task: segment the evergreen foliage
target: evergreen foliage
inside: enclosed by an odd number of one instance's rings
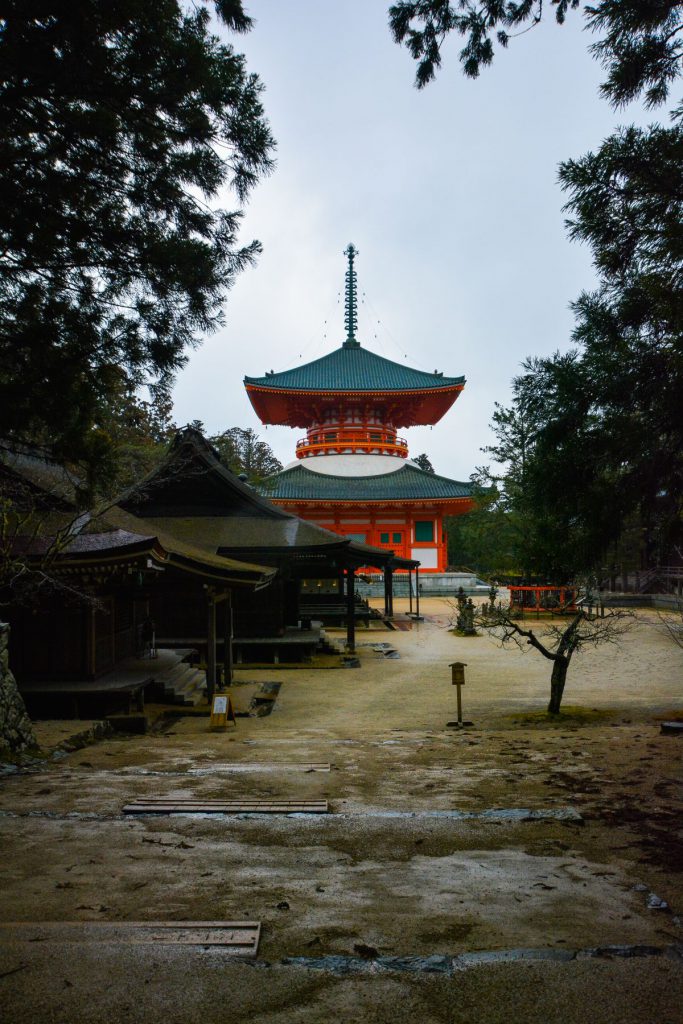
[[[446,526],[448,545],[448,564],[455,568],[475,570],[478,574],[492,577],[517,575],[521,573],[515,520],[509,509],[509,503],[504,492],[494,483],[488,467],[480,467],[472,476],[474,508],[466,515],[446,517]]]
[[[563,24],[568,13],[580,7],[588,29],[601,37],[590,48],[608,74],[600,90],[615,106],[622,105],[642,94],[650,107],[666,100],[672,81],[678,76],[683,55],[683,10],[678,0],[599,0],[581,7],[579,0],[550,0],[557,24]],[[482,67],[491,65],[494,55],[494,40],[504,49],[516,35],[539,24],[543,16],[543,0],[458,0],[457,4],[444,0],[400,0],[389,8],[390,27],[396,43],[404,43],[417,64],[416,85],[420,89],[433,80],[442,63],[441,50],[450,33],[460,35],[465,41],[459,57],[465,76],[476,78]]]
[[[267,477],[282,470],[282,464],[275,456],[269,445],[251,428],[232,427],[207,439],[218,452],[221,459],[235,474],[245,474],[251,485],[259,484]]]
[[[569,234],[590,245],[600,277],[596,291],[582,294],[573,305],[576,321],[573,339],[580,347],[566,355],[527,362],[517,388],[534,394],[544,420],[536,438],[535,470],[530,493],[534,507],[555,523],[555,543],[563,542],[580,570],[589,570],[617,541],[634,515],[642,525],[646,560],[667,560],[667,549],[680,544],[683,533],[683,235],[683,121],[678,116],[671,127],[627,128],[608,138],[599,151],[561,165],[560,180],[568,194]]]
[[[466,561],[468,553],[483,554],[500,573],[508,559],[525,575],[541,572],[558,581],[592,569],[625,548],[653,562],[663,558],[683,541],[683,122],[683,106],[673,111],[670,126],[622,127],[596,150],[560,166],[560,184],[566,192],[569,237],[589,245],[599,278],[596,290],[575,300],[574,350],[547,359],[528,359],[514,385],[511,408],[497,408],[492,425],[499,443],[487,450],[502,467],[496,475],[485,469],[480,481],[494,483],[495,491],[482,493],[470,520],[452,529],[451,561]],[[673,0],[602,0],[581,9],[588,28],[599,37],[590,49],[608,73],[601,92],[615,107],[641,96],[650,108],[666,101],[683,62],[683,6]],[[543,11],[539,0],[521,0],[517,3],[432,0],[400,1],[389,10],[394,39],[407,45],[416,62],[418,88],[435,78],[445,40],[453,32],[466,38],[460,57],[465,74],[473,77],[494,58],[493,36],[505,47],[513,32],[540,22]],[[551,5],[560,24],[579,0],[556,0]]]
[[[9,441],[40,443],[52,457],[82,464],[93,482],[110,471],[115,453],[110,405],[126,394],[126,402],[135,404],[136,388],[145,383],[165,390],[192,345],[222,322],[221,301],[236,274],[255,259],[260,243],[238,244],[239,214],[210,205],[228,187],[240,206],[259,177],[270,170],[273,144],[261,103],[261,86],[240,55],[210,33],[210,9],[200,3],[187,7],[175,0],[43,0],[39,4],[7,0],[0,22],[0,189],[4,198],[0,211],[0,436]],[[250,27],[240,0],[216,0],[217,15],[235,32]]]
[[[413,458],[412,461],[424,471],[434,474],[435,472],[434,468],[429,457],[425,452]]]

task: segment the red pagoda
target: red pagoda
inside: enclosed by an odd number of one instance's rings
[[[444,516],[462,514],[472,509],[471,486],[424,470],[408,458],[408,442],[397,434],[398,429],[437,423],[449,410],[465,385],[465,379],[412,369],[374,354],[357,341],[356,250],[351,244],[346,250],[345,326],[348,335],[341,346],[322,358],[283,372],[244,378],[248,396],[262,423],[304,428],[307,435],[296,443],[296,460],[266,482],[263,493],[293,514],[357,541],[393,550],[398,556],[420,560],[422,570],[444,572],[448,561]]]

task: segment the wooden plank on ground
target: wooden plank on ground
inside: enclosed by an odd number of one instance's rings
[[[0,942],[28,941],[85,942],[96,941],[126,944],[151,944],[204,946],[221,947],[232,956],[251,957],[256,956],[260,939],[261,922],[245,921],[183,921],[119,922],[97,921],[49,921],[45,922],[0,922]]]
[[[205,775],[246,772],[271,771],[275,770],[286,771],[317,772],[331,772],[331,762],[280,762],[240,762],[212,764],[210,768],[204,767],[189,769],[185,772],[171,773],[167,774],[190,775]]]
[[[223,799],[205,799],[194,797],[150,797],[137,799],[123,807],[123,814],[171,814],[176,813],[235,814],[240,813],[281,814],[300,813],[323,814],[329,812],[328,800],[303,800],[251,799],[247,798],[227,800]]]

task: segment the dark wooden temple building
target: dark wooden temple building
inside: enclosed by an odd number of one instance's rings
[[[391,579],[394,568],[417,570],[417,563],[396,558],[391,552],[377,551],[303,521],[273,505],[227,469],[200,433],[190,428],[180,431],[158,468],[97,520],[79,522],[75,533],[50,554],[46,578],[35,603],[10,607],[12,668],[31,711],[49,711],[49,704],[70,701],[75,715],[130,708],[152,683],[161,688],[169,677],[182,678],[184,658],[198,651],[205,668],[209,696],[220,682],[232,680],[233,655],[292,655],[314,649],[321,637],[308,620],[328,614],[346,623],[348,646],[354,649],[356,620],[368,612],[357,600],[354,583],[356,569],[371,563],[386,572],[386,611],[392,612]],[[51,486],[45,474],[26,464],[11,471],[23,473],[48,506]],[[41,567],[53,541],[49,535],[32,539],[29,559]],[[56,522],[72,518],[67,495],[60,493],[50,514]]]
[[[385,612],[393,612],[391,582],[394,570],[418,571],[419,561],[399,558],[393,552],[373,548],[309,523],[276,506],[230,471],[199,432],[189,427],[178,434],[167,456],[150,477],[121,500],[113,518],[121,528],[149,530],[164,543],[179,543],[193,547],[207,557],[235,559],[276,569],[278,573],[266,590],[242,594],[234,609],[232,629],[237,644],[256,638],[275,638],[300,627],[306,619],[325,617],[335,611],[346,624],[348,647],[354,646],[356,618],[363,614],[355,593],[355,573],[363,566],[371,565],[384,572],[386,583]],[[153,606],[157,629],[164,642],[194,639],[186,633],[194,614],[177,596],[166,593],[160,593]]]
[[[277,572],[271,567],[249,564],[197,548],[169,535],[162,542],[141,519],[129,530],[116,525],[117,509],[96,518],[79,515],[68,473],[26,453],[2,459],[0,477],[3,493],[11,496],[19,531],[14,541],[17,566],[23,565],[35,591],[5,605],[3,616],[9,620],[11,665],[30,712],[100,714],[130,708],[132,701],[140,705],[145,689],[173,674],[183,684],[183,671],[196,678],[201,674],[179,667],[189,651],[155,653],[154,607],[162,595],[181,593],[194,612],[203,611],[202,636],[210,633],[210,608],[238,593],[267,587]],[[225,674],[229,676],[231,647],[224,646]],[[208,676],[214,682],[218,676],[213,643],[214,661]]]

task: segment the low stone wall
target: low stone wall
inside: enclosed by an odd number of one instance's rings
[[[672,594],[655,594],[650,596],[652,597],[652,606],[659,609],[677,611],[683,611],[683,597]]]
[[[468,596],[487,595],[489,585],[471,573],[426,573],[419,573],[420,595],[426,597],[455,596],[461,587]],[[364,597],[383,597],[384,593],[383,577],[379,575],[368,575],[368,583],[357,578],[356,591]],[[395,572],[393,576],[393,592],[395,597],[408,597],[410,585],[415,595],[415,579],[413,574]]]
[[[0,622],[0,756],[18,754],[37,745],[32,725],[28,716],[14,677],[9,667],[9,642],[10,628],[8,624]]]
[[[643,594],[623,593],[603,592],[603,602],[605,606],[614,607],[652,607],[663,610],[683,611],[683,598],[673,594]]]

